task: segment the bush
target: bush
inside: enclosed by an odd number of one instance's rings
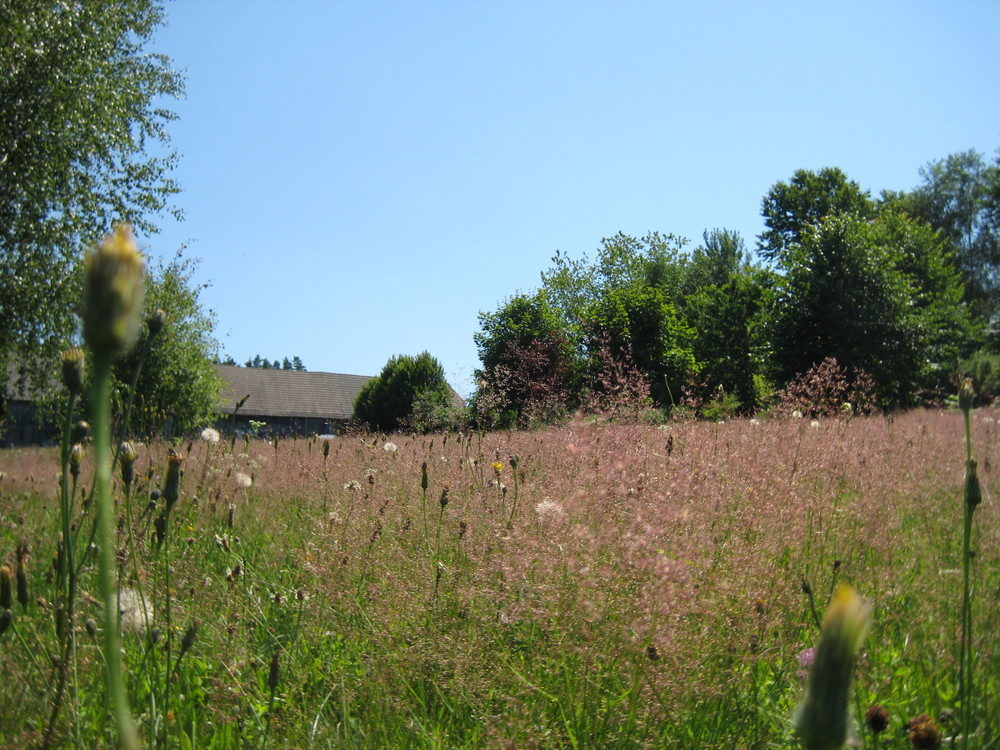
[[[978,401],[984,404],[992,403],[1000,393],[1000,354],[981,348],[960,364],[960,372],[973,379]]]
[[[795,411],[811,417],[828,417],[838,415],[848,403],[851,413],[866,414],[878,411],[875,394],[875,385],[872,377],[862,370],[852,368],[848,371],[841,367],[835,358],[829,356],[820,363],[794,378],[780,394],[776,411],[780,414],[790,414]]]
[[[357,396],[354,407],[354,419],[373,430],[387,433],[396,431],[406,426],[413,416],[417,404],[425,414],[429,411],[434,412],[452,405],[453,393],[446,381],[441,364],[425,351],[416,357],[402,355],[391,358],[386,364],[379,376],[368,381]]]

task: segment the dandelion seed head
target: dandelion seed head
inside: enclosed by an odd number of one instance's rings
[[[216,430],[212,428],[205,428],[201,433],[201,439],[208,443],[218,443],[220,439],[220,433]]]
[[[239,486],[245,489],[250,487],[253,483],[252,477],[242,472],[236,472],[234,475],[234,479]]]

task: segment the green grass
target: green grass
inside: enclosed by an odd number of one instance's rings
[[[798,657],[819,635],[802,583],[807,579],[820,614],[838,582],[847,581],[872,604],[872,626],[857,664],[852,709],[862,748],[908,747],[904,725],[916,714],[943,715],[944,736],[955,734],[961,617],[964,433],[957,413],[916,412],[893,419],[857,418],[812,429],[797,420],[647,427],[582,423],[540,432],[398,438],[392,454],[376,438],[340,437],[324,459],[322,442],[288,439],[278,443],[185,443],[181,497],[170,518],[170,551],[154,543],[153,514],[141,515],[165,476],[168,445],[140,446],[131,511],[135,560],[130,559],[127,523],[118,524],[121,587],[143,591],[150,600],[158,639],[143,627],[123,632],[125,679],[133,718],[145,747],[498,748],[795,747],[790,720],[803,686]],[[23,449],[0,452],[0,559],[13,567],[16,545],[27,543],[30,602],[0,639],[0,737],[8,748],[39,744],[51,711],[58,646],[52,561],[59,527],[58,450]],[[973,537],[973,732],[969,747],[996,747],[1000,723],[1000,547],[991,463],[1000,461],[997,425],[989,412],[973,415],[973,445],[985,491]],[[80,571],[73,664],[53,746],[110,746],[115,735],[106,706],[100,633],[89,635],[87,619],[99,623],[96,561],[88,543],[93,517],[76,496],[73,521]],[[875,702],[888,708],[891,725],[878,739],[863,728],[864,711]],[[181,640],[197,619],[197,637],[180,660]],[[170,566],[171,631],[165,622],[166,568]],[[94,457],[88,454],[80,483],[89,492]],[[422,463],[429,465],[425,533]],[[116,484],[117,512],[125,518],[124,495]],[[437,499],[447,484],[450,500],[442,513]],[[236,482],[237,471],[254,478],[248,489]],[[509,459],[519,456],[516,491]]]

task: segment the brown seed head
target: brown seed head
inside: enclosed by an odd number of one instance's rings
[[[12,570],[7,564],[0,567],[0,609],[12,609],[13,605],[13,593],[14,579]]]
[[[869,707],[865,716],[865,722],[869,729],[875,734],[879,734],[887,728],[889,723],[889,715],[884,706],[876,704]]]

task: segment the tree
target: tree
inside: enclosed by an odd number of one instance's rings
[[[660,287],[637,285],[609,290],[589,309],[586,316],[592,340],[597,342],[614,356],[618,355],[633,363],[648,379],[650,395],[659,406],[671,406],[671,393],[678,393],[690,373],[697,371],[698,367],[693,351],[693,343],[696,335]]]
[[[82,249],[95,243],[118,221],[129,221],[143,234],[155,233],[154,217],[167,209],[178,187],[169,175],[177,157],[161,148],[168,140],[166,126],[175,116],[163,107],[166,100],[183,93],[183,79],[165,56],[150,53],[147,46],[164,17],[161,5],[154,0],[124,0],[115,3],[8,0],[0,5],[0,127],[0,365],[14,359],[36,373],[69,341],[75,330],[75,302],[79,297],[79,269]]]
[[[493,427],[525,426],[536,421],[549,421],[568,409],[574,388],[574,350],[558,312],[549,304],[547,292],[541,290],[531,295],[521,294],[509,298],[496,313],[479,313],[481,330],[474,335],[482,367],[476,374],[479,382],[474,409],[478,421]]]
[[[785,275],[779,285],[771,334],[777,378],[784,382],[832,356],[844,368],[864,370],[872,376],[884,406],[910,405],[917,389],[938,382],[967,350],[976,335],[962,302],[959,277],[948,269],[946,248],[930,227],[895,211],[884,211],[872,220],[842,213],[830,215],[804,231],[799,241],[785,248]]]
[[[383,368],[380,375],[366,382],[356,398],[354,406],[354,416],[356,420],[367,425],[370,429],[387,433],[398,430],[414,412],[414,406],[418,401],[424,410],[430,405],[446,405],[452,400],[452,391],[446,380],[441,364],[426,351],[414,357],[406,355],[393,356]]]
[[[703,363],[699,378],[711,392],[717,392],[720,387],[727,393],[735,393],[743,410],[752,411],[757,405],[758,397],[755,375],[761,374],[762,366],[755,355],[758,348],[757,333],[774,278],[772,273],[752,265],[742,240],[738,234],[724,230],[714,230],[704,234],[704,245],[693,252],[686,272],[683,311],[688,323],[698,333],[692,345],[696,361]]]
[[[964,278],[966,297],[982,320],[989,321],[1000,315],[1000,155],[994,164],[988,164],[982,154],[970,149],[930,163],[919,171],[924,183],[908,193],[885,193],[883,199],[887,204],[899,206],[914,218],[922,219],[938,230],[954,251],[954,259]]]
[[[807,229],[817,225],[828,216],[842,214],[870,217],[875,212],[875,205],[868,194],[852,181],[838,168],[825,168],[817,172],[802,169],[796,171],[789,183],[779,182],[772,186],[762,203],[762,211],[767,229],[758,239],[758,251],[763,259],[781,264],[787,251],[802,240]]]
[[[214,337],[215,315],[201,305],[200,294],[207,285],[194,283],[192,278],[199,264],[178,254],[168,263],[161,262],[147,272],[145,308],[149,317],[162,311],[163,327],[153,337],[148,326],[132,350],[115,364],[116,391],[126,399],[137,363],[144,357],[135,393],[130,425],[134,434],[185,434],[212,424],[218,412],[218,398],[222,382],[212,365],[218,354],[218,344]]]

